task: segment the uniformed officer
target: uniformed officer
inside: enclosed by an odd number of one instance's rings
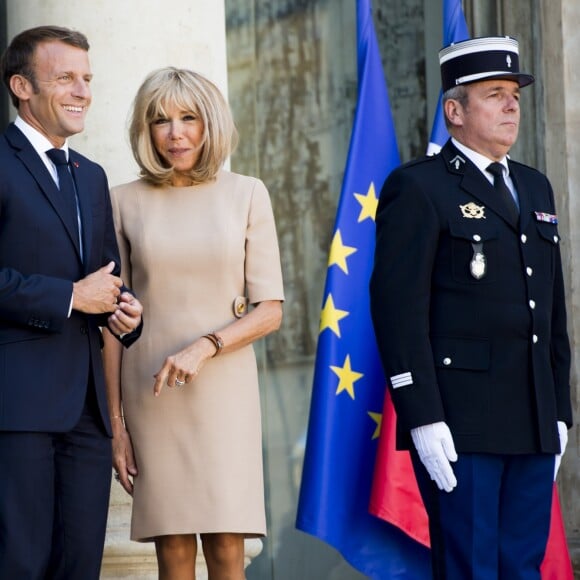
[[[569,387],[570,350],[567,333],[558,221],[551,184],[542,173],[506,157],[517,137],[520,119],[520,88],[534,82],[534,77],[519,71],[517,40],[509,37],[486,37],[457,43],[440,50],[444,113],[451,138],[437,156],[420,158],[393,171],[383,186],[376,218],[377,233],[375,262],[371,282],[371,310],[380,352],[398,418],[398,447],[410,449],[419,486],[429,517],[435,579],[538,580],[549,529],[553,481],[572,421]]]

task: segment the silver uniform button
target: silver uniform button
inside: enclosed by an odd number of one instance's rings
[[[473,240],[477,242],[481,241],[481,236],[477,234],[475,234],[471,237],[473,237]]]
[[[531,309],[535,309],[536,304],[534,300],[529,300],[529,305]]]
[[[522,234],[520,240],[521,238],[521,241],[524,245],[527,241],[527,236],[524,234]]]
[[[449,366],[451,364],[452,360],[451,358],[447,357],[446,356],[443,360],[443,364],[447,366]]]
[[[532,340],[534,344],[538,342],[538,340],[539,340],[537,335],[535,333],[532,337]]]
[[[531,267],[527,267],[526,270],[527,275],[530,277],[531,277],[533,273],[533,269]]]
[[[558,236],[554,235],[553,237],[554,241],[554,243],[558,243],[559,239]]]

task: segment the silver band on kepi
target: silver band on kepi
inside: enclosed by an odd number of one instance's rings
[[[443,93],[456,86],[489,79],[507,79],[516,81],[521,88],[534,82],[534,76],[519,71],[519,47],[518,42],[515,38],[505,37],[484,37],[470,39],[454,43],[444,48],[439,51],[439,59]]]
[[[175,386],[181,386],[185,385],[185,381],[180,380],[176,378],[175,381]]]

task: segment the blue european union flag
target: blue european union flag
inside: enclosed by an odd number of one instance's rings
[[[444,0],[443,9],[443,46],[448,46],[449,44],[469,39],[470,37],[467,27],[465,17],[463,12],[461,0]],[[440,94],[437,107],[427,152],[429,154],[437,153],[449,138],[449,134],[446,128],[444,118],[442,107],[442,95]]]
[[[368,285],[374,257],[375,231],[375,216],[380,189],[387,176],[400,162],[386,85],[373,24],[370,0],[358,0],[357,5],[358,73],[358,101],[330,252],[322,309],[306,448],[296,527],[316,536],[333,546],[356,568],[372,578],[416,580],[430,577],[429,551],[412,540],[397,528],[369,514],[368,508],[386,384],[377,349],[370,314]]]

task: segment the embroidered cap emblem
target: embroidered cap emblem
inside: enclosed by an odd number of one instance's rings
[[[508,54],[506,57],[506,63],[508,68],[511,68],[512,63],[511,56]]]
[[[464,205],[459,205],[461,210],[463,218],[476,219],[486,219],[486,216],[484,214],[485,206],[479,206],[472,202],[469,203]]]

